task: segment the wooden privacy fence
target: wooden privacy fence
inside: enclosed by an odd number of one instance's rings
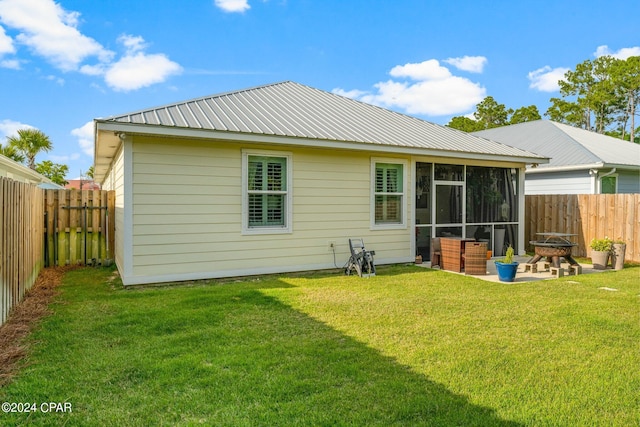
[[[44,224],[43,219],[44,205],[43,190],[31,185],[0,177],[0,325],[4,323],[12,307],[22,300],[26,291],[32,287],[43,265],[43,238]]]
[[[583,195],[527,195],[525,203],[525,237],[527,246],[529,241],[540,239],[535,233],[548,232],[560,232],[576,234],[574,241],[579,245],[572,251],[574,255],[588,257],[591,251],[589,245],[592,239],[608,237],[613,240],[622,240],[627,244],[625,260],[640,262],[640,194],[610,194],[590,195]],[[534,250],[530,246],[527,250]]]
[[[114,219],[115,195],[114,191],[94,190],[45,190],[45,209],[44,213],[45,229],[44,238],[45,266],[85,265],[109,264],[114,258],[114,240],[115,224]]]

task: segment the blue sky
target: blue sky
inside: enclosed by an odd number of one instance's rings
[[[542,115],[549,106],[549,98],[559,96],[556,80],[579,63],[606,53],[623,58],[640,54],[640,34],[637,26],[640,4],[637,0],[528,1],[310,0],[185,0],[180,2],[157,0],[97,1],[75,0],[0,0],[0,144],[22,127],[36,127],[50,136],[55,149],[36,158],[69,165],[68,179],[75,178],[93,164],[92,120],[198,97],[287,80],[338,93],[444,125],[454,116],[472,114],[476,104],[489,95],[511,108],[536,104]]]

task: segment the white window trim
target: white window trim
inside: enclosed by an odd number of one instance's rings
[[[260,150],[242,149],[242,235],[282,234],[293,233],[292,216],[293,197],[292,160],[293,156],[291,152],[287,152],[266,150]],[[285,226],[271,227],[249,227],[248,222],[248,156],[262,156],[286,158],[287,187],[285,204],[286,208]]]
[[[409,164],[408,160],[395,158],[371,157],[370,176],[370,230],[407,229],[407,212],[408,190],[408,170]],[[402,171],[402,183],[403,187],[402,196],[402,223],[392,224],[387,223],[383,224],[376,224],[375,217],[375,192],[376,164],[379,163],[399,164],[403,166]]]

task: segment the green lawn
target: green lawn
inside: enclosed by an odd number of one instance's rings
[[[540,426],[628,426],[640,424],[640,268],[537,282],[509,284],[495,283],[439,271],[410,266],[380,268],[378,276],[367,279],[337,274],[289,275],[172,287],[123,290],[119,281],[109,282],[111,269],[84,269],[67,272],[52,315],[31,335],[31,353],[14,382],[0,389],[0,402],[33,402],[39,409],[33,413],[0,413],[0,425],[138,425],[321,426],[325,425]],[[43,413],[40,406],[44,402],[70,402],[72,413]]]

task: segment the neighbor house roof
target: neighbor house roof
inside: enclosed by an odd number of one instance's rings
[[[551,121],[543,120],[533,121],[476,132],[472,134],[542,154],[551,159],[549,163],[529,172],[535,173],[553,170],[562,170],[619,167],[633,169],[640,169],[640,145],[612,137]]]
[[[48,178],[25,166],[3,155],[0,155],[0,176],[5,176],[17,181],[38,185],[44,188],[64,188],[54,183]]]
[[[232,92],[219,94],[96,120],[96,153],[95,172],[98,180],[104,174],[108,165],[105,160],[113,155],[117,141],[112,137],[100,137],[100,131],[111,132],[141,133],[181,137],[240,140],[262,142],[395,152],[411,152],[417,154],[513,161],[528,163],[545,163],[548,159],[520,148],[516,148],[375,106],[293,82],[288,81]]]

